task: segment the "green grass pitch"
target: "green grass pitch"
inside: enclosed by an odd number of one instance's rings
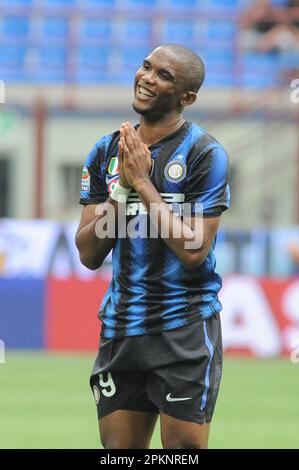
[[[7,352],[5,364],[0,364],[0,448],[98,448],[99,444],[95,404],[88,385],[89,374],[93,364],[93,355],[72,355],[19,352]],[[298,400],[299,382],[299,364],[292,364],[288,359],[270,360],[235,359],[226,357],[224,363],[224,372],[218,401],[210,434],[210,448],[299,448],[299,404]],[[152,440],[152,448],[161,448],[158,424]]]

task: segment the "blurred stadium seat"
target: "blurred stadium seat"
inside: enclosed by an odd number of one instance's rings
[[[176,20],[166,19],[164,22],[162,32],[162,42],[182,42],[187,46],[191,46],[195,39],[196,21],[190,20],[181,19]]]
[[[0,73],[1,79],[14,82],[17,81],[24,81],[27,79],[26,72],[26,58],[28,54],[28,49],[24,46],[5,46],[1,45],[0,48]]]
[[[127,0],[126,4],[127,6],[132,8],[137,7],[143,7],[152,8],[156,6],[157,2],[157,0]],[[161,3],[163,3],[162,1]]]
[[[178,0],[171,0],[169,1],[170,7],[177,7],[181,9],[184,8],[194,8],[198,7],[198,0],[185,0],[183,4],[182,1]]]
[[[243,5],[249,2],[245,0],[206,0],[206,4],[213,8],[220,8],[218,7],[227,8],[233,8],[245,6]]]
[[[29,7],[33,5],[35,0],[2,0],[1,4],[3,4],[0,6],[9,7]]]
[[[246,87],[251,88],[262,88],[271,87],[275,85],[278,81],[279,69],[278,67],[279,63],[279,57],[275,54],[246,53],[241,61],[241,65],[243,81]]]
[[[24,40],[28,37],[30,29],[30,19],[28,16],[14,15],[5,15],[2,20],[2,37],[9,39],[20,39]]]
[[[228,87],[233,86],[234,82],[233,63],[234,65],[234,51],[230,48],[222,49],[216,49],[208,51],[203,54],[203,59],[205,63],[206,69],[206,77],[205,86],[210,87]]]
[[[66,48],[57,46],[45,46],[38,49],[37,60],[37,66],[34,74],[37,81],[40,82],[64,82],[67,78],[67,64],[68,52]]]
[[[104,8],[102,7],[110,8],[114,8],[116,3],[116,0],[82,0],[82,6],[90,8],[90,7],[99,8]]]
[[[65,40],[68,38],[69,30],[69,22],[67,18],[63,17],[56,17],[47,16],[42,20],[41,31],[42,39],[47,39],[45,40],[50,41],[53,39]]]
[[[100,81],[105,81],[105,76],[108,80],[109,51],[107,48],[99,47],[81,46],[76,52],[76,64],[74,76],[74,80],[77,82],[87,83]]]
[[[145,19],[128,19],[124,20],[123,27],[124,25],[123,36],[124,34],[123,41],[138,41],[140,45],[140,41],[150,44],[150,42],[152,35],[152,24],[149,20]]]
[[[237,32],[237,26],[235,22],[233,21],[229,21],[225,20],[221,21],[219,20],[215,20],[217,21],[209,21],[207,31],[208,39],[212,41],[215,40],[228,41],[232,41],[235,39]]]
[[[272,0],[270,1],[271,5],[279,7],[282,7],[286,5],[288,0]]]
[[[113,23],[110,19],[104,18],[96,18],[88,17],[82,19],[79,25],[79,39],[83,42],[86,40],[110,40],[112,32],[113,27]]]
[[[77,2],[77,0],[45,0],[44,3],[47,9],[48,8],[52,8],[61,7],[65,8],[66,7],[70,8],[75,6]]]
[[[133,77],[132,76],[132,71],[136,71],[141,66],[144,59],[148,54],[148,49],[144,48],[137,48],[133,49],[124,47],[120,52],[121,56],[121,67],[120,65],[121,74],[124,74],[124,80],[132,82]]]

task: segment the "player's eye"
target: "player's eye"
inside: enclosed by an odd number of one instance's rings
[[[171,78],[169,74],[165,72],[162,72],[159,74],[162,79],[165,80],[171,80]]]

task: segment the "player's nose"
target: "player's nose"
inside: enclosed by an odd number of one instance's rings
[[[156,78],[155,77],[155,73],[152,69],[151,71],[147,71],[142,77],[143,81],[146,83],[151,84],[151,85],[155,83]]]

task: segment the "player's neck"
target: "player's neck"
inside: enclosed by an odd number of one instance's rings
[[[138,130],[138,134],[142,141],[148,146],[153,145],[174,132],[180,128],[184,124],[185,120],[182,115],[177,115],[172,117],[165,119],[157,121],[147,121],[145,117],[141,115],[140,124]]]

